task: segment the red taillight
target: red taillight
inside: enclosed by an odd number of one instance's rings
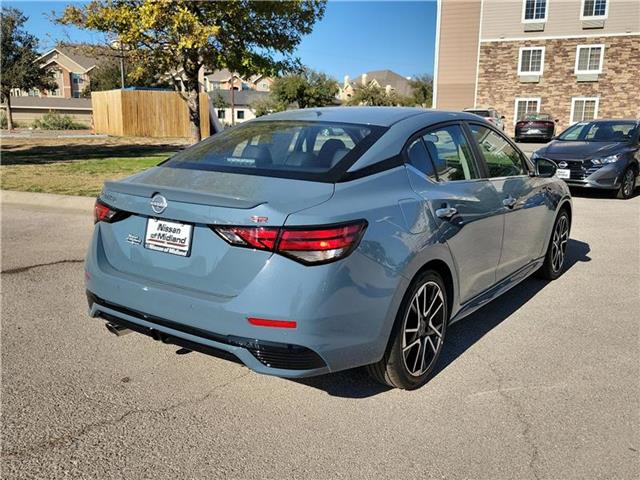
[[[98,200],[96,200],[94,211],[94,223],[97,223],[101,221],[108,221],[115,215],[115,211],[111,209],[106,205],[102,203]]]
[[[95,204],[94,209],[94,223],[103,222],[111,223],[125,218],[131,214],[113,208],[103,203],[98,199]]]
[[[216,232],[232,245],[250,247],[258,249],[273,250],[279,232],[279,228],[257,227],[214,227]]]
[[[259,227],[240,227],[212,226],[211,228],[215,231],[225,240],[232,245],[276,252],[305,264],[317,264],[326,263],[343,258],[353,251],[358,244],[366,227],[366,221],[359,221],[347,224],[312,227],[285,227],[281,228]]]
[[[252,325],[257,326],[267,327],[284,328],[297,328],[297,322],[293,321],[279,320],[275,320],[256,318],[250,317],[246,320]]]
[[[516,127],[519,128],[520,128],[524,126],[526,122],[520,121],[516,123]]]

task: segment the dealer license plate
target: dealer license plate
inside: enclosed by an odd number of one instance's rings
[[[163,252],[180,256],[189,256],[190,250],[193,226],[192,225],[152,218],[148,218],[144,246],[148,249]]]
[[[569,179],[570,177],[570,170],[568,169],[557,169],[556,172],[556,176],[561,179]]]

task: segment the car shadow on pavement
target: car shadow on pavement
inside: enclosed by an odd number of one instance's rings
[[[444,348],[433,373],[432,378],[438,375],[481,338],[519,309],[544,288],[548,285],[548,281],[532,277],[513,288],[506,294],[496,299],[467,317],[451,326],[447,332]],[[367,398],[389,390],[390,388],[379,384],[369,377],[363,367],[350,370],[310,378],[296,379],[291,381],[322,390],[332,396],[347,398]],[[587,262],[592,259],[588,256],[590,248],[587,243],[573,239],[568,242],[564,276],[574,265],[580,262]]]

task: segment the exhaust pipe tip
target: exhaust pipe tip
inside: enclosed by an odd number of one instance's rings
[[[127,334],[132,333],[132,330],[120,325],[109,322],[108,321],[105,325],[106,329],[111,333],[117,336],[122,336]]]

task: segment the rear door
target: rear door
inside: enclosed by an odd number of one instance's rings
[[[468,300],[492,286],[495,282],[502,241],[503,227],[502,207],[497,194],[491,182],[482,177],[480,166],[474,156],[469,139],[460,123],[454,122],[435,127],[415,135],[409,143],[407,150],[407,158],[410,181],[415,191],[425,199],[426,208],[430,209],[438,224],[442,240],[446,241],[452,253],[458,272],[461,303]]]
[[[553,220],[554,212],[545,187],[547,180],[542,178],[529,176],[529,166],[523,155],[502,133],[483,124],[469,122],[468,126],[474,139],[475,146],[482,161],[484,173],[497,191],[505,219],[502,251],[497,271],[497,281],[501,280],[523,267],[543,254],[545,237],[549,225]]]

